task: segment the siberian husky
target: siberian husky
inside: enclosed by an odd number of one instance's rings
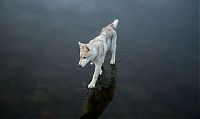
[[[80,49],[80,58],[79,65],[80,67],[84,67],[88,62],[91,62],[91,64],[95,63],[95,69],[92,80],[88,86],[88,88],[94,88],[99,75],[103,74],[102,73],[102,65],[104,62],[105,57],[107,52],[110,51],[111,51],[112,54],[110,62],[111,65],[115,64],[116,46],[117,36],[116,29],[119,21],[120,20],[116,19],[112,23],[103,28],[100,34],[89,42],[90,43],[84,43],[78,42]]]

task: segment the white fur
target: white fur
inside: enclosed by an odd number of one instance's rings
[[[107,52],[110,50],[112,54],[111,61],[110,59],[110,64],[115,64],[116,46],[117,36],[116,29],[119,21],[117,20],[119,19],[115,19],[113,23],[110,24],[103,28],[99,36],[98,36],[89,42],[90,43],[84,44],[79,42],[80,50],[80,59],[79,64],[82,68],[83,67],[90,61],[95,64],[95,69],[92,80],[88,86],[88,88],[94,88],[99,75],[100,74],[101,76],[102,72],[102,68],[101,70],[102,65],[104,62],[105,57]]]

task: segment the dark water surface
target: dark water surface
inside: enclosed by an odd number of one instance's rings
[[[0,119],[60,119],[85,118],[90,117],[94,119],[99,116],[103,119],[126,119],[124,118],[133,119],[190,119],[197,118],[199,103],[198,94],[198,20],[198,9],[199,5],[198,0],[56,0],[1,0],[0,3]],[[102,27],[112,22],[115,18],[119,19],[117,50],[117,61],[116,66],[109,66],[110,54],[108,55],[104,64],[104,73],[101,77],[97,85],[98,89],[88,90],[85,88],[92,78],[94,66],[87,65],[85,68],[78,68],[79,53],[78,41],[87,42],[94,37],[99,34]]]

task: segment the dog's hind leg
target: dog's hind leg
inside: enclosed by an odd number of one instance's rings
[[[110,64],[115,64],[115,61],[116,49],[117,35],[116,31],[113,31],[113,37],[111,41],[111,47],[110,51],[111,49],[111,55],[112,53]]]

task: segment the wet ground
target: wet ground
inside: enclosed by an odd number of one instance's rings
[[[0,118],[5,119],[52,119],[95,118],[99,117],[103,119],[111,118],[148,119],[164,119],[169,118],[180,119],[197,118],[198,108],[199,104],[198,93],[198,16],[198,0],[155,0],[151,1],[147,0],[91,0],[62,0],[58,1],[52,0],[2,0],[0,3],[0,105]],[[109,53],[104,64],[104,73],[99,79],[96,89],[90,90],[85,88],[90,81],[95,67],[88,65],[84,68],[78,68],[79,54],[79,50],[78,41],[86,42],[98,35],[102,27],[112,22],[116,17],[120,20],[118,30],[117,53],[116,57],[117,61],[115,66],[109,66],[110,55]]]

